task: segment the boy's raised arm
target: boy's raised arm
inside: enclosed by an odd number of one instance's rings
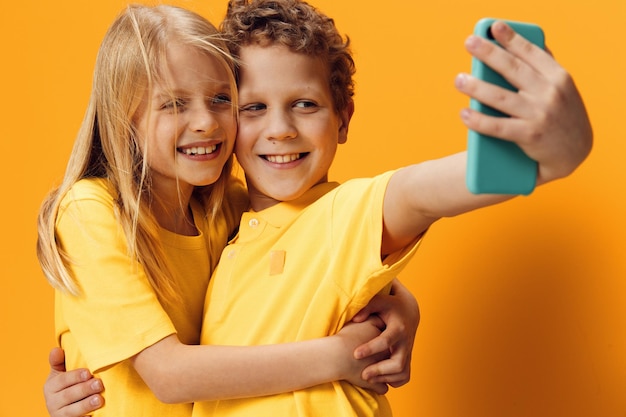
[[[456,77],[457,90],[511,116],[506,118],[489,116],[465,108],[461,113],[462,122],[469,128],[485,134],[514,142],[522,148],[527,155],[538,162],[537,184],[540,185],[569,175],[581,164],[591,150],[593,134],[584,104],[570,74],[561,67],[550,54],[527,41],[502,22],[492,24],[492,33],[502,47],[473,35],[466,40],[466,48],[473,55],[503,75],[519,91],[513,92],[477,79],[464,73]],[[422,233],[438,218],[452,216],[507,200],[514,196],[490,195],[473,195],[467,189],[465,183],[466,154],[462,153],[433,161],[429,161],[399,170],[390,181],[385,198],[384,218],[383,255],[402,248]]]

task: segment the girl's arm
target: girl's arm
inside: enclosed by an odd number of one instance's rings
[[[346,325],[337,335],[301,342],[251,347],[203,346],[182,345],[173,335],[168,337],[141,352],[133,359],[135,368],[158,398],[165,402],[183,402],[248,397],[288,392],[336,380],[347,380],[356,385],[383,393],[387,391],[387,383],[393,386],[400,386],[409,381],[412,348],[419,321],[419,311],[415,297],[396,279],[388,296],[378,295],[357,316],[353,323]]]
[[[354,318],[354,322],[363,322],[373,314],[380,316],[386,328],[381,334],[370,340],[365,337],[371,333],[371,328],[362,328],[367,334],[357,337],[353,344],[358,344],[359,340],[368,342],[359,346],[354,352],[354,357],[358,359],[373,356],[373,360],[382,356],[382,360],[366,367],[362,375],[364,379],[369,379],[377,383],[387,383],[395,387],[408,382],[410,375],[410,367],[411,351],[415,335],[419,322],[419,310],[415,298],[397,279],[393,284],[391,294],[387,296],[378,295]],[[49,359],[51,370],[44,386],[44,394],[48,411],[51,417],[81,417],[103,406],[104,400],[101,394],[104,389],[100,380],[94,377],[85,369],[78,369],[65,372],[64,356],[61,348],[54,348],[51,352]],[[364,383],[358,375],[352,375],[349,381],[359,386]],[[343,329],[341,333],[361,331],[361,327],[354,326]],[[386,387],[382,384],[376,386],[379,392],[385,391]],[[393,352],[390,358],[383,356],[389,351]],[[275,366],[288,370],[282,363]],[[265,358],[257,357],[257,362],[265,361]],[[351,346],[347,345],[346,350],[348,355]],[[302,364],[298,364],[300,368],[306,369]],[[364,361],[360,366],[366,366]]]
[[[498,72],[517,88],[516,93],[465,75],[457,76],[456,89],[510,116],[505,118],[489,116],[467,109],[461,112],[463,123],[470,129],[518,144],[527,155],[538,162],[537,183],[542,184],[568,176],[581,164],[591,150],[593,134],[585,106],[571,77],[554,59],[551,54],[532,44],[516,33],[502,21],[492,24],[492,33],[501,46],[475,36],[468,38],[466,47],[470,53]],[[387,254],[405,246],[426,230],[433,222],[442,217],[454,216],[475,209],[507,200],[513,196],[472,195],[465,186],[466,154],[462,153],[444,158],[415,165],[399,170],[391,179],[385,199],[384,220],[383,254]]]
[[[181,343],[175,335],[169,336],[147,348],[132,358],[135,369],[160,401],[167,403],[177,403],[261,396],[297,390],[332,381],[347,380],[380,393],[388,391],[385,383],[367,383],[361,379],[361,373],[366,366],[387,357],[387,353],[362,359],[354,359],[354,352],[356,347],[379,335],[384,323],[373,318],[366,322],[346,326],[336,335],[306,341],[273,345],[245,346],[186,345]]]
[[[392,284],[391,292],[387,295],[381,294],[376,295],[365,308],[360,311],[351,321],[358,322],[364,321],[373,314],[378,315],[385,324],[385,330],[378,336],[355,350],[355,358],[362,358],[386,351],[391,351],[389,359],[377,362],[369,366],[363,371],[362,378],[371,382],[384,382],[393,387],[399,387],[410,381],[412,349],[420,319],[419,307],[414,295],[396,278]]]
[[[356,347],[378,336],[385,325],[380,319],[371,318],[364,322],[348,324],[336,335],[309,341],[273,345],[240,347],[184,345],[179,342],[175,335],[169,336],[135,356],[134,361],[139,373],[161,401],[178,403],[204,400],[259,396],[292,391],[331,381],[344,379],[356,385],[384,394],[388,388],[384,382],[369,383],[360,378],[364,368],[373,363],[388,358],[388,349],[378,352],[373,352],[364,359],[356,359],[353,353]],[[94,377],[85,369],[77,369],[65,372],[64,353],[60,348],[54,348],[50,353],[49,360],[51,371],[44,385],[44,395],[48,412],[51,417],[80,417],[104,406],[102,381]],[[175,385],[181,386],[179,390],[171,391]]]

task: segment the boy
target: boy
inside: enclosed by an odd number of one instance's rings
[[[201,344],[248,345],[282,343],[334,334],[375,294],[383,290],[414,253],[424,232],[438,219],[507,200],[512,196],[470,195],[465,186],[465,153],[408,167],[370,179],[351,180],[342,185],[328,182],[328,172],[339,143],[346,142],[350,119],[354,111],[352,78],[354,67],[347,44],[338,33],[332,21],[302,1],[292,0],[231,1],[222,29],[233,45],[231,51],[240,59],[239,86],[240,122],[234,153],[245,172],[252,210],[243,216],[238,235],[224,251],[208,289]],[[590,152],[592,134],[584,107],[570,78],[547,53],[532,47],[503,23],[496,23],[491,30],[506,51],[472,36],[466,45],[471,53],[505,75],[520,90],[519,94],[505,92],[462,74],[457,80],[457,89],[513,116],[509,119],[494,119],[465,110],[461,115],[467,127],[516,142],[539,163],[538,180],[541,184],[570,174]],[[385,397],[340,381],[295,392],[258,398],[195,403],[193,416],[348,415],[391,415]]]
[[[243,345],[278,343],[332,334],[354,315],[372,295],[382,290],[412,256],[422,235],[435,220],[505,201],[512,196],[472,195],[465,188],[465,153],[407,167],[372,179],[352,180],[341,186],[328,182],[327,174],[338,144],[346,142],[349,123],[354,110],[352,77],[354,69],[348,46],[329,19],[305,3],[294,0],[255,1],[231,1],[223,29],[232,42],[233,53],[240,58],[240,123],[235,153],[246,174],[252,211],[243,217],[239,234],[224,251],[207,296],[202,343]],[[468,51],[504,75],[520,89],[518,93],[506,92],[462,74],[457,79],[457,89],[513,117],[498,120],[465,109],[460,116],[468,128],[516,142],[530,156],[538,161],[538,185],[569,175],[585,159],[591,148],[592,134],[585,108],[569,75],[546,53],[532,46],[500,22],[491,28],[502,49],[472,36],[467,40]],[[249,399],[196,403],[193,416],[222,415],[391,415],[385,398],[340,381],[293,393]]]

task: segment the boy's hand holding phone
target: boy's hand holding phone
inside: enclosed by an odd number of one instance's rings
[[[488,25],[493,41],[474,35],[467,39],[466,47],[475,59],[497,72],[514,90],[481,80],[474,76],[460,75],[457,80],[457,88],[477,102],[510,117],[502,117],[499,113],[485,114],[472,108],[462,111],[462,119],[469,129],[476,132],[476,138],[481,141],[487,136],[515,143],[523,152],[522,156],[536,162],[536,183],[540,184],[569,175],[589,154],[592,144],[592,131],[584,105],[572,78],[554,59],[550,53],[527,40],[502,21],[493,21]],[[468,158],[468,171],[476,170],[468,176],[469,190],[476,193],[527,194],[534,188],[534,182],[529,186],[528,171],[514,171],[513,181],[498,184],[499,189],[491,189],[492,172],[486,180],[480,170],[480,155],[473,162],[471,154]],[[520,188],[520,178],[525,181],[525,188]],[[469,143],[468,155],[475,151]],[[534,26],[533,31],[541,30]],[[479,148],[485,143],[480,142]]]

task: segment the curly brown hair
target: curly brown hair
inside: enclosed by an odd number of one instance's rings
[[[282,44],[294,52],[317,57],[328,63],[330,76],[329,83],[334,100],[335,111],[343,111],[351,101],[354,94],[354,83],[353,76],[356,70],[350,47],[350,40],[339,33],[333,20],[314,7],[301,0],[231,0],[228,5],[227,14],[221,25],[221,30],[229,43],[229,48],[234,57],[239,57],[240,48],[247,45],[256,44],[261,45]]]

